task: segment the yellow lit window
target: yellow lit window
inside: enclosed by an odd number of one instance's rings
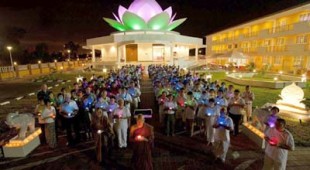
[[[305,44],[309,41],[307,39],[309,38],[305,35],[299,35],[301,36],[297,36],[296,39],[296,44]]]
[[[306,14],[301,14],[299,20],[300,18],[300,22],[309,21],[310,21],[310,13],[304,13]]]
[[[296,56],[294,59],[294,66],[297,67],[301,66],[302,64],[303,57],[301,56]]]
[[[281,65],[282,63],[282,57],[280,56],[276,56],[274,59],[274,64]]]
[[[269,64],[269,57],[267,56],[263,56],[262,61],[263,64]]]

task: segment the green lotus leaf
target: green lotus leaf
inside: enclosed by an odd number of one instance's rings
[[[147,26],[144,20],[139,16],[131,12],[127,11],[126,11],[123,16],[122,19],[123,22],[126,27],[127,27],[131,30],[142,30],[147,29]]]
[[[174,29],[183,23],[187,18],[184,18],[176,20],[169,25],[165,28],[167,31],[170,31]]]
[[[115,20],[107,18],[103,18],[108,24],[117,30],[122,31],[126,31],[127,29],[125,25],[124,27],[124,25],[120,23]]]
[[[149,26],[147,27],[153,30],[162,30],[162,29],[167,27],[169,23],[169,18],[170,20],[169,14],[167,12],[164,12],[160,13],[156,15],[149,20],[147,25]]]

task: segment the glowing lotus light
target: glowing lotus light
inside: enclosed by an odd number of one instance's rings
[[[176,15],[172,13],[172,8],[170,7],[163,11],[160,5],[154,0],[134,0],[134,2],[130,5],[128,9],[120,5],[118,9],[118,16],[113,13],[116,20],[111,19],[107,18],[103,18],[109,25],[116,29],[120,31],[137,30],[155,30],[170,31],[174,29],[181,24],[187,19],[184,18],[173,21]]]

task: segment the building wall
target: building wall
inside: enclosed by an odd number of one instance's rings
[[[150,43],[145,43],[141,44],[138,44],[138,61],[152,61],[153,59],[153,55],[152,44]]]
[[[248,62],[254,62],[259,70],[266,64],[271,65],[271,71],[282,71],[290,73],[301,73],[310,70],[309,64],[310,52],[310,4],[306,4],[306,5],[279,13],[247,23],[210,35],[206,36],[206,45],[207,55],[211,56],[214,54],[225,53],[234,49],[244,53],[250,57]],[[221,60],[217,62],[223,64]]]

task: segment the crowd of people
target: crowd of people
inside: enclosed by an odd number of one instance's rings
[[[128,65],[116,70],[111,70],[105,77],[93,75],[90,79],[84,78],[80,81],[75,83],[73,89],[62,88],[60,92],[54,95],[53,92],[48,90],[46,84],[42,85],[41,90],[37,93],[38,105],[36,106],[35,113],[38,118],[38,122],[42,128],[41,143],[47,143],[51,149],[57,147],[57,135],[59,131],[64,130],[66,134],[68,146],[74,146],[82,140],[95,139],[97,161],[100,161],[109,156],[115,144],[120,149],[125,149],[128,145],[128,139],[134,143],[144,143],[134,147],[139,149],[139,146],[145,148],[152,143],[153,137],[153,133],[149,130],[145,133],[145,129],[149,129],[147,123],[144,127],[144,119],[142,115],[138,116],[137,126],[134,125],[128,138],[130,124],[134,118],[131,113],[139,106],[141,92],[140,87],[140,82],[142,74],[142,69],[141,65],[136,66]],[[142,128],[143,134],[139,134],[138,139],[135,131],[141,131]],[[136,161],[137,156],[133,157]],[[73,128],[74,133],[71,132]]]
[[[93,75],[89,80],[85,79],[74,84],[74,88],[68,91],[64,87],[56,96],[44,85],[37,95],[38,101],[35,112],[43,132],[41,142],[46,143],[52,148],[57,147],[57,132],[62,129],[66,131],[67,141],[68,146],[74,146],[82,140],[95,139],[98,162],[110,155],[114,145],[121,149],[127,148],[128,142],[133,143],[133,169],[152,169],[151,149],[153,145],[154,137],[153,127],[144,122],[144,115],[137,115],[136,125],[130,125],[134,119],[132,114],[139,106],[141,92],[140,87],[140,82],[142,74],[142,67],[130,65],[117,70],[111,70],[106,77]],[[236,136],[240,133],[239,126],[243,122],[252,122],[252,106],[255,96],[249,85],[241,92],[232,85],[226,86],[225,82],[213,81],[206,79],[198,74],[188,71],[177,66],[150,65],[147,71],[153,83],[155,98],[159,107],[158,118],[166,136],[174,136],[179,133],[185,132],[191,137],[203,129],[206,137],[207,145],[212,146],[215,157],[224,163],[228,149],[230,145],[230,134]],[[269,168],[273,166],[281,167],[285,166],[288,150],[294,149],[294,144],[292,136],[285,128],[285,121],[277,116],[280,108],[274,107],[265,122],[267,146],[265,160],[265,167]],[[274,138],[280,139],[275,143]],[[280,164],[279,159],[284,163]]]
[[[190,72],[177,66],[169,66],[151,65],[148,69],[149,76],[152,78],[155,96],[159,106],[159,121],[165,129],[164,133],[168,136],[173,136],[178,132],[186,131],[191,138],[195,133],[195,127],[199,133],[203,127],[206,138],[207,144],[212,146],[215,157],[225,163],[226,156],[230,143],[230,131],[235,137],[240,133],[239,126],[244,122],[252,122],[252,115],[253,101],[255,100],[255,96],[250,86],[245,86],[243,93],[239,89],[235,89],[233,85],[226,86],[225,82],[212,81],[201,76],[197,73]],[[266,139],[267,143],[265,160],[267,169],[277,165],[277,167],[285,165],[287,158],[287,150],[291,150],[295,147],[292,136],[285,128],[285,120],[278,117],[279,108],[273,107],[271,110],[271,115],[267,117],[265,124]],[[275,144],[267,142],[272,141],[270,137],[270,133],[273,139],[278,139]],[[270,161],[275,159],[275,162]]]

